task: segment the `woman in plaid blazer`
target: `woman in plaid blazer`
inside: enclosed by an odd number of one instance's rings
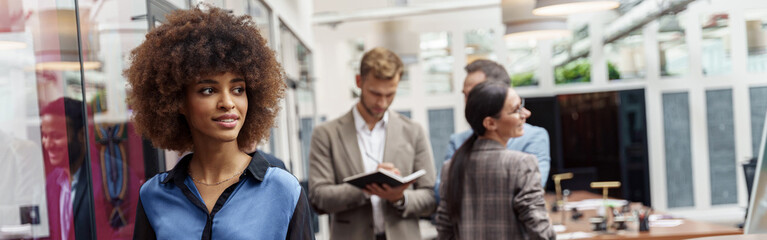
[[[469,94],[466,105],[465,116],[474,131],[473,135],[458,149],[452,160],[443,165],[440,190],[441,200],[437,212],[436,221],[439,239],[554,239],[555,235],[546,212],[540,175],[534,155],[505,149],[505,144],[509,138],[521,136],[524,132],[523,125],[532,112],[524,108],[524,103],[514,90],[503,84],[486,81],[474,87]]]

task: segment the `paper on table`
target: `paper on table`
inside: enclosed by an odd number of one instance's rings
[[[650,227],[675,227],[680,225],[683,224],[684,220],[680,219],[664,219],[662,220],[650,221],[649,224]]]
[[[575,232],[567,233],[557,234],[556,238],[560,240],[567,239],[576,239],[591,238],[595,236],[596,236],[596,234],[587,232],[582,232],[578,231],[580,232]]]
[[[667,219],[678,219],[678,218],[671,215],[665,214],[651,214],[649,218],[649,221],[653,221]]]
[[[555,225],[552,226],[552,227],[556,233],[563,232],[566,230],[566,226],[559,224]]]
[[[576,207],[579,211],[584,210],[592,210],[597,209],[601,207],[605,204],[605,200],[601,199],[585,199],[585,200],[573,202],[567,202],[564,207],[568,211]],[[609,206],[622,206],[628,204],[629,202],[625,200],[607,199],[606,204]]]

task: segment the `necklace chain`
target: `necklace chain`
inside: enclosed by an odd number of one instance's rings
[[[244,172],[244,170],[238,173],[236,173],[230,177],[224,180],[214,183],[206,183],[196,179],[192,176],[192,173],[190,169],[189,171],[189,175],[192,179],[194,182],[207,186],[216,186],[228,181],[234,178],[234,177],[242,175]]]

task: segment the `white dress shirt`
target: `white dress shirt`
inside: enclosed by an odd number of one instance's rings
[[[365,121],[358,110],[356,103],[353,108],[353,117],[354,119],[358,145],[361,153],[365,172],[371,172],[376,170],[378,165],[382,163],[385,145],[386,125],[389,115],[388,111],[384,113],[383,118],[375,124],[374,128],[370,130]],[[373,211],[374,233],[378,234],[385,232],[385,225],[383,213],[383,208],[381,198],[375,195],[370,196]]]

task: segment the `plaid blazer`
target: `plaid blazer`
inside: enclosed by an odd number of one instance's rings
[[[440,201],[436,217],[436,227],[438,231],[438,239],[555,239],[555,233],[551,226],[545,206],[544,193],[541,184],[541,179],[536,159],[534,155],[506,149],[504,145],[492,140],[482,139],[477,139],[472,149],[471,156],[465,164],[465,174],[461,207],[460,219],[451,219],[447,207],[449,200],[446,195],[450,177],[449,173],[452,160],[446,163],[442,170],[440,191]]]

